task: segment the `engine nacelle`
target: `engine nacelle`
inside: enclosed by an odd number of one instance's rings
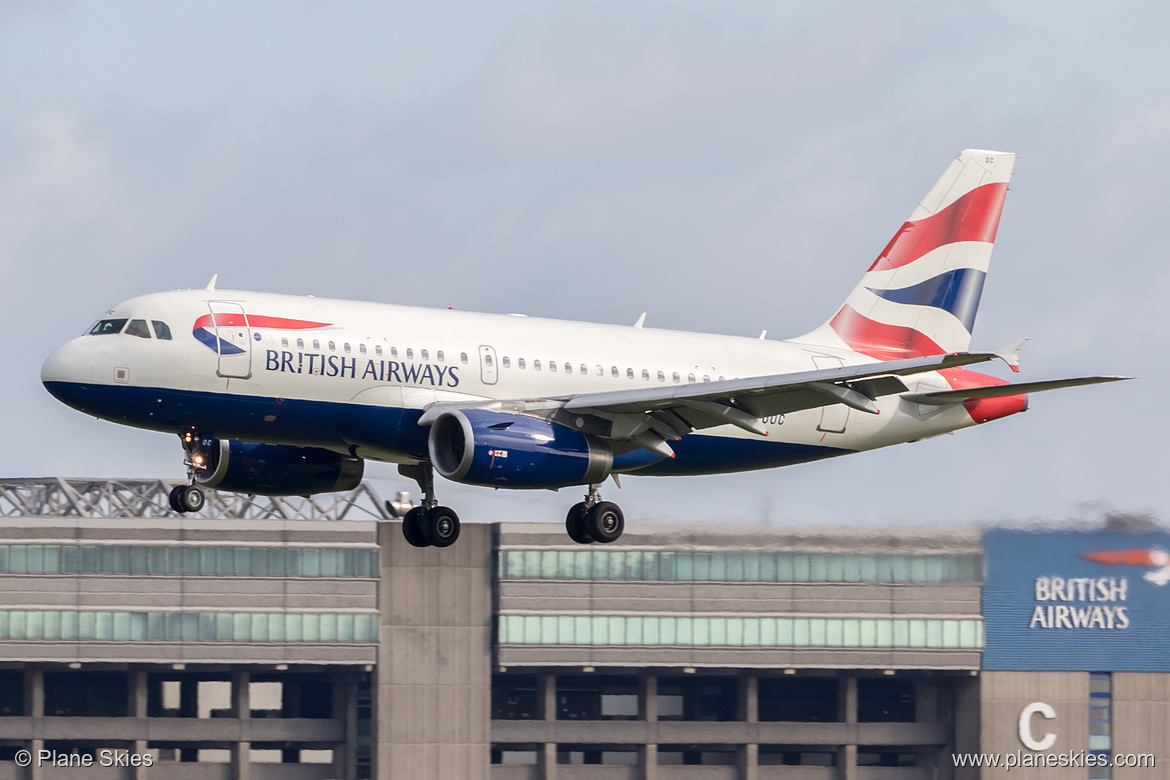
[[[309,495],[318,493],[351,490],[360,484],[364,471],[364,460],[324,449],[234,441],[217,440],[212,443],[208,468],[196,474],[196,482],[202,486],[226,491],[275,496]]]
[[[613,458],[611,449],[604,441],[541,418],[475,409],[444,412],[432,424],[428,442],[430,457],[435,469],[443,476],[456,482],[495,487],[546,489],[602,482],[610,473]]]

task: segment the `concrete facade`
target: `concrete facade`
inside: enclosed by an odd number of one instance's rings
[[[377,535],[383,552],[380,591],[382,612],[376,698],[377,776],[380,780],[404,777],[431,780],[458,778],[485,780],[489,776],[491,659],[493,615],[492,595],[493,528],[485,525],[465,526],[457,545],[444,550],[413,548],[404,541],[398,524],[381,523]]]
[[[1032,716],[1033,734],[1054,734],[1049,753],[1100,750],[1105,736],[1113,754],[1153,753],[1158,767],[1112,769],[1112,780],[1170,777],[1170,673],[982,670],[984,555],[977,533],[709,531],[630,529],[617,545],[570,544],[559,524],[466,525],[455,547],[418,549],[404,543],[399,523],[261,519],[28,517],[0,519],[0,780],[174,778],[178,780],[463,780],[968,780],[972,778],[1091,778],[1087,769],[956,769],[952,753],[1028,753],[1019,736],[1020,712],[1035,701],[1051,705],[1054,717]],[[152,755],[153,767],[19,768],[12,761],[18,749],[49,750],[75,758],[104,750]]]

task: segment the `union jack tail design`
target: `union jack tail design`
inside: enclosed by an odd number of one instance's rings
[[[885,360],[967,351],[1015,157],[1012,153],[981,150],[965,150],[959,154],[877,258],[837,313],[820,328],[794,341],[850,349],[881,360]]]

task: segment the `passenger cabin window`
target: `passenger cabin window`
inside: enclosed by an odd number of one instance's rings
[[[420,352],[420,358],[425,361],[429,359],[429,353],[427,349],[422,349]]]
[[[628,367],[626,372],[627,376],[627,379],[631,379],[630,380],[634,379],[634,373],[633,369]]]
[[[679,383],[680,381],[680,375],[678,372],[674,372],[672,376],[673,376],[673,382],[675,383]]]
[[[375,348],[375,353],[378,357],[382,356],[382,349],[381,345],[376,345]]]
[[[328,344],[328,348],[330,352],[332,352],[336,350],[335,344],[333,341],[329,341]]]
[[[586,376],[588,375],[588,369],[586,364],[581,364],[580,367],[580,371],[581,375]]]
[[[570,374],[572,373],[572,366],[570,363],[566,362],[564,365],[564,369],[565,373]]]
[[[390,350],[391,357],[398,357],[398,353],[397,348],[392,346]]]
[[[503,356],[501,359],[502,367],[506,368],[510,368],[510,358],[507,356]]]
[[[289,345],[289,341],[287,337],[286,336],[281,338],[281,346],[284,347],[288,347]]]
[[[101,320],[92,327],[89,333],[91,335],[107,335],[120,333],[128,321],[125,317],[120,319],[115,319]]]
[[[533,366],[534,370],[539,371],[541,370],[541,361],[537,359],[536,358],[533,362]]]
[[[650,375],[648,370],[644,369],[642,371],[642,378],[645,382],[650,380]]]
[[[688,383],[693,383],[697,380],[696,379],[695,375],[693,373],[689,373],[687,379]]]
[[[550,372],[556,372],[557,370],[557,365],[555,361],[550,361],[549,360],[548,365]]]
[[[462,364],[467,364],[468,360],[468,356],[466,352],[461,352],[460,356],[460,360]]]
[[[298,349],[303,349],[304,347],[304,343],[303,339],[299,338],[298,338],[296,342]]]
[[[313,349],[315,350],[319,350],[320,348],[320,344],[319,340],[314,339],[312,343]]]
[[[604,376],[604,368],[600,365],[595,365],[595,372],[596,376],[600,377]]]
[[[659,382],[664,382],[665,380],[665,376],[664,372],[660,370],[660,371],[657,372],[657,378]]]
[[[405,352],[405,355],[407,359],[413,359],[413,349],[411,348],[407,348]]]
[[[517,365],[519,369],[526,369],[526,363],[524,358],[517,358]]]
[[[168,325],[164,322],[155,320],[152,323],[155,333],[156,338],[160,340],[171,340],[172,338],[171,332]]]
[[[710,382],[711,380],[709,375],[704,375],[703,378],[703,382]]]
[[[127,335],[135,336],[148,339],[151,338],[149,330],[146,321],[141,319],[133,319],[129,324],[124,332]]]
[[[492,357],[490,353],[484,353],[484,361],[485,365],[489,366],[493,365],[493,361]]]
[[[439,362],[443,362],[445,361],[444,352],[441,350],[439,350],[436,355],[437,361]]]
[[[344,343],[343,345],[343,349],[344,353],[348,353],[347,354],[351,352],[351,347],[349,343]]]
[[[365,344],[360,344],[359,347],[359,352],[362,356],[367,354],[367,348]]]
[[[615,378],[619,377],[619,372],[617,367],[615,366],[611,366],[611,375]]]

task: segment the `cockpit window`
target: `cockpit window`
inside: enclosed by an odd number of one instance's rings
[[[168,325],[164,322],[156,320],[152,322],[156,337],[161,340],[171,340],[172,338],[171,332]]]
[[[90,335],[107,335],[120,333],[128,320],[124,318],[118,319],[104,319],[97,322],[89,332]]]
[[[139,319],[133,319],[129,324],[124,332],[128,335],[149,339],[151,337],[145,320]]]

